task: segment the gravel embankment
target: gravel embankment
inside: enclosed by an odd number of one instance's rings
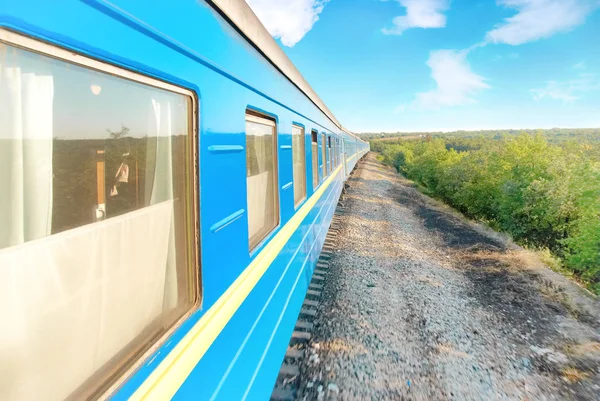
[[[307,354],[302,362],[299,399],[312,400],[337,399],[343,400],[600,400],[600,325],[598,300],[585,295],[579,288],[546,269],[532,256],[501,237],[463,219],[446,207],[421,194],[407,181],[378,162],[370,153],[353,176],[344,200],[345,212],[341,217],[341,227]]]

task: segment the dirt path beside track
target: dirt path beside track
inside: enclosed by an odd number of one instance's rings
[[[369,154],[350,180],[337,240],[307,355],[302,362],[299,399],[314,400],[334,399],[345,400],[600,400],[600,303],[570,282],[541,265],[536,258],[499,235],[467,221],[443,205],[421,194],[406,180],[378,162],[373,154]]]

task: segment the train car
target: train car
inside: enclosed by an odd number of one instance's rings
[[[346,177],[350,174],[356,166],[358,162],[370,149],[369,143],[361,140],[356,135],[352,133],[348,130],[342,127],[341,132],[342,140],[345,148],[348,151],[345,153],[346,157],[344,161],[344,168],[346,172]]]
[[[269,399],[344,183],[357,162],[368,150],[369,145],[341,126],[242,0],[157,2],[86,0],[4,0],[0,1],[0,319],[0,400],[112,399],[117,400],[258,400]]]

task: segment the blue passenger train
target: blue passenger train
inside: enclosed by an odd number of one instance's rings
[[[242,0],[156,2],[152,4],[131,0],[0,0],[0,321],[0,400],[128,399],[135,400],[260,400],[269,398],[346,178],[370,147],[336,120]]]

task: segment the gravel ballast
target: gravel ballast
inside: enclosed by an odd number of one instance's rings
[[[600,325],[598,300],[567,280],[544,267],[530,254],[499,235],[467,221],[445,206],[419,193],[411,183],[377,161],[371,152],[351,177],[344,199],[339,231],[307,353],[300,365],[300,386],[298,399],[323,400],[600,400]]]

